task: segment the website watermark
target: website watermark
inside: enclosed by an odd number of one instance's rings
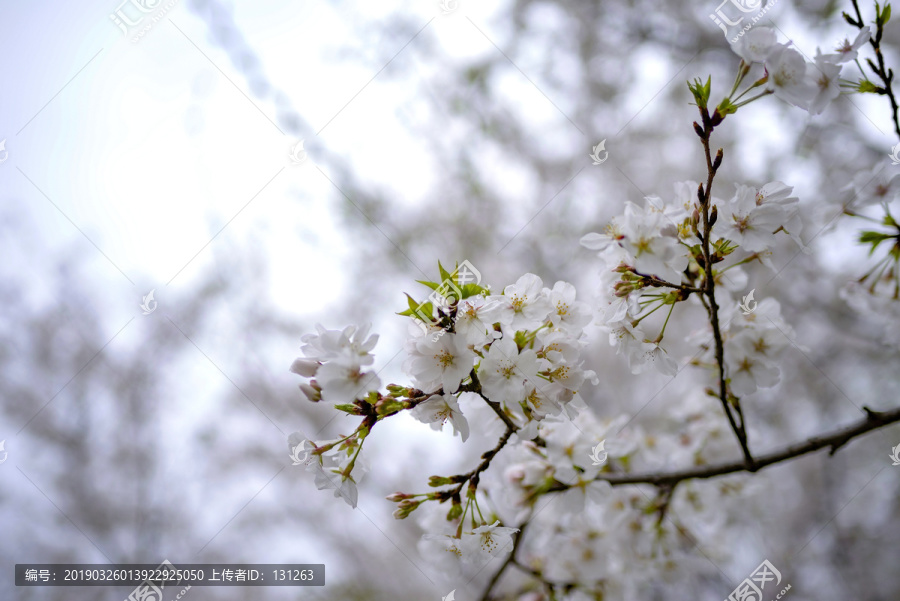
[[[763,5],[763,0],[723,0],[710,16],[712,21],[721,28],[725,36],[731,43],[735,43],[760,20],[779,0],[770,0]],[[749,17],[752,13],[755,16]],[[745,23],[745,18],[749,19]]]
[[[130,38],[133,43],[137,43],[162,19],[166,16],[179,0],[169,0],[164,5],[162,0],[123,0],[114,12],[109,15],[110,20],[122,31],[126,38]]]

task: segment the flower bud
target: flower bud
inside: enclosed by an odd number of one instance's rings
[[[308,359],[302,358],[298,358],[294,360],[289,369],[293,373],[309,378],[314,377],[321,363]]]
[[[462,514],[463,509],[461,503],[454,503],[451,508],[448,512],[446,520],[451,521],[459,518]]]
[[[318,388],[306,383],[302,383],[298,386],[309,401],[313,402],[317,402],[321,400],[321,389]]]
[[[428,483],[429,487],[438,487],[454,483],[451,478],[436,476],[430,476]]]
[[[634,287],[632,284],[620,281],[615,284],[614,288],[615,292],[614,291],[615,296],[620,298],[628,296],[634,289]]]
[[[408,499],[413,497],[413,495],[406,493],[396,492],[384,498],[389,501],[394,502],[398,502],[403,500]]]
[[[717,211],[717,206],[713,204],[709,219],[709,224],[711,228],[715,223],[716,223],[718,214]]]
[[[702,127],[696,122],[693,123],[694,129],[697,134],[701,139],[705,137],[705,133]]]
[[[404,519],[422,503],[422,501],[417,501],[406,499],[399,503],[398,507],[392,514],[395,519]]]

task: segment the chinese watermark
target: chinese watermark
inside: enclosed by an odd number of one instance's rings
[[[738,306],[742,311],[744,315],[748,315],[753,312],[757,308],[758,304],[754,299],[755,289],[752,289],[749,294],[743,297],[741,302]]]
[[[481,274],[468,260],[464,260],[449,277],[444,280],[434,289],[427,299],[416,308],[412,319],[426,333],[429,325],[434,326],[440,326],[440,319],[434,317],[433,312],[429,313],[427,308],[449,310],[450,306],[462,299],[462,287],[468,284],[480,285],[481,279]],[[436,341],[446,331],[443,329],[433,335],[432,340]]]
[[[898,446],[892,448],[892,453],[890,456],[893,462],[892,465],[895,466],[900,466],[900,445],[896,445]],[[0,450],[2,450],[2,442],[0,442]]]
[[[898,145],[893,146],[891,152],[889,156],[891,159],[893,165],[900,165],[900,143],[896,144]]]
[[[594,448],[593,446],[592,452],[589,457],[592,461],[592,466],[597,466],[601,465],[607,461],[608,455],[604,448],[605,443],[605,439],[599,442]]]
[[[0,464],[4,463],[7,460],[8,456],[8,452],[4,450],[5,440],[1,440],[3,441],[0,441]]]
[[[458,0],[440,0],[439,5],[442,15],[447,15],[453,12],[458,8],[459,2]]]
[[[143,311],[143,315],[148,315],[155,311],[157,307],[158,303],[154,299],[154,295],[155,289],[152,289],[148,294],[142,297],[142,303],[140,307]]]
[[[308,157],[307,152],[303,149],[304,140],[299,140],[291,149],[289,156],[290,159],[293,164],[298,165],[304,163]]]
[[[2,155],[0,155],[0,163],[1,163],[5,162],[8,158],[8,151],[5,149],[6,139],[3,139],[0,143],[0,152],[2,152]]]
[[[155,572],[159,573],[162,578],[156,579],[147,579],[136,587],[124,601],[164,601],[163,591],[166,587],[167,583],[172,584],[169,580],[164,577],[167,572],[171,573],[175,572],[175,567],[170,561],[166,559],[156,568]],[[178,601],[183,598],[186,593],[192,587],[188,585],[170,599],[173,601]],[[176,588],[180,582],[174,584]]]
[[[776,588],[782,582],[782,575],[768,560],[764,560],[753,572],[748,578],[744,579],[725,601],[763,601],[763,591],[769,582],[773,582]],[[787,584],[775,598],[780,600],[787,591],[791,590],[791,585]]]
[[[605,150],[605,145],[606,139],[604,139],[599,143],[593,147],[593,152],[589,155],[592,160],[593,158],[593,165],[600,165],[608,159],[608,151]],[[601,151],[604,153],[601,159],[599,154]]]
[[[454,601],[455,599],[455,589],[449,592],[446,596],[442,597],[442,601]]]

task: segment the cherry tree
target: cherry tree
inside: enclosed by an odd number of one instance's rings
[[[427,532],[418,545],[421,555],[440,569],[450,590],[462,587],[483,572],[489,575],[480,599],[571,600],[640,598],[652,581],[674,582],[716,569],[704,554],[726,557],[733,551],[719,534],[747,517],[734,507],[757,485],[754,477],[726,479],[737,473],[751,474],[823,449],[833,455],[851,440],[900,421],[900,408],[878,411],[865,407],[859,420],[764,453],[754,449],[745,418],[758,391],[778,386],[785,378],[780,361],[786,348],[803,348],[776,297],[757,299],[746,289],[751,271],[773,270],[783,236],[802,254],[817,234],[804,231],[804,213],[791,185],[782,181],[738,183],[732,192],[713,185],[728,153],[714,144],[714,133],[734,121],[745,105],[778,100],[817,116],[842,93],[885,96],[900,145],[898,106],[881,43],[891,6],[875,3],[874,20],[868,25],[856,0],[843,18],[854,31],[834,52],[807,58],[773,29],[760,25],[742,33],[732,44],[737,63],[734,84],[714,103],[712,77],[690,81],[684,98],[695,103],[700,117],[692,124],[707,173],[705,181],[676,182],[672,193],[625,204],[601,232],[577,232],[583,247],[597,253],[598,288],[586,294],[565,281],[545,282],[532,272],[495,289],[467,259],[450,270],[439,264],[436,281],[421,281],[429,296],[406,295],[406,384],[383,383],[374,365],[378,336],[365,327],[323,328],[302,337],[301,355],[291,365],[304,398],[361,419],[354,430],[333,440],[315,441],[296,431],[287,441],[292,462],[313,474],[315,486],[357,507],[357,482],[366,469],[362,447],[379,422],[407,411],[417,420],[438,431],[448,424],[463,444],[477,436],[495,441],[477,465],[465,473],[430,476],[427,492],[397,492],[389,496],[397,520],[416,515]],[[894,176],[882,165],[860,174],[827,201],[839,207],[839,217],[867,223],[857,240],[870,249],[871,262],[840,293],[852,309],[884,316],[884,342],[897,346],[900,307],[900,227],[891,214],[900,190]],[[606,414],[584,401],[603,383],[586,351],[590,338],[605,334],[623,366],[636,376],[653,371],[672,376],[686,369],[699,373],[697,391],[660,415],[653,433],[632,425],[630,415]],[[782,582],[782,574],[766,560],[748,587]],[[742,582],[729,599],[753,599]],[[737,449],[740,460],[721,460]]]

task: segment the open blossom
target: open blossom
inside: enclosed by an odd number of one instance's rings
[[[756,27],[746,32],[736,42],[732,44],[732,50],[742,58],[747,63],[764,63],[775,48],[782,45],[776,43],[776,34],[774,29],[767,27]]]
[[[568,330],[580,330],[589,323],[591,317],[590,310],[587,304],[575,300],[576,290],[572,284],[560,281],[555,284],[552,290],[545,290],[551,306],[549,317],[551,326]]]
[[[378,336],[374,334],[368,337],[369,325],[358,328],[350,325],[342,330],[328,330],[317,323],[317,334],[305,334],[300,339],[305,343],[300,347],[305,356],[295,359],[290,367],[290,371],[307,378],[316,378],[308,382],[301,383],[300,387],[306,397],[312,401],[324,400],[335,403],[349,403],[380,387],[380,379],[374,371],[367,371],[363,368],[372,364],[375,358],[369,353],[377,343]]]
[[[645,334],[639,327],[631,326],[626,320],[617,324],[610,324],[610,343],[615,346],[618,354],[626,355],[632,374],[642,374],[650,368],[656,369],[660,374],[674,376],[678,370],[678,363],[668,355],[658,342],[649,340]]]
[[[669,280],[680,280],[680,274],[688,265],[688,256],[678,240],[676,227],[661,211],[651,205],[643,208],[631,202],[627,202],[620,226],[622,238],[619,242],[634,260],[630,264],[643,274],[656,275]]]
[[[421,422],[430,424],[431,428],[439,431],[448,420],[451,424],[455,434],[459,433],[461,439],[464,443],[469,435],[469,427],[466,419],[460,410],[456,397],[451,394],[435,395],[413,408],[411,412],[414,417]]]
[[[720,234],[733,241],[747,251],[756,252],[767,250],[773,243],[773,233],[781,227],[797,229],[800,223],[796,221],[798,198],[789,196],[793,189],[779,182],[773,182],[758,189],[743,185],[736,185],[735,195],[726,203],[719,207],[721,224]]]
[[[356,399],[366,396],[368,392],[378,390],[382,384],[376,372],[370,371],[363,371],[359,361],[351,357],[341,360],[332,360],[322,365],[317,371],[316,382],[321,389],[321,397],[324,401],[337,404],[350,403]]]
[[[457,312],[455,320],[455,330],[458,335],[465,338],[466,342],[471,345],[481,345],[491,341],[489,331],[492,325],[489,321],[490,310],[498,301],[490,301],[481,295],[475,295],[459,302],[457,306]]]
[[[814,62],[807,64],[807,77],[814,85],[815,93],[811,98],[808,108],[809,114],[814,115],[821,114],[829,103],[840,95],[839,78],[842,67],[828,60],[827,55],[817,54]]]
[[[303,343],[301,350],[306,357],[321,362],[342,357],[358,356],[361,365],[371,365],[374,360],[370,353],[374,348],[378,340],[377,333],[367,337],[371,323],[358,328],[352,325],[340,330],[327,330],[320,324],[316,324],[317,334],[306,334],[301,337]]]
[[[293,432],[288,439],[288,445],[294,465],[304,465],[306,470],[314,474],[316,489],[321,490],[330,489],[334,491],[334,496],[341,498],[355,509],[358,501],[358,491],[355,480],[349,475],[342,475],[348,466],[349,456],[347,452],[339,450],[339,445],[324,453],[316,455],[312,454],[314,446],[311,442],[303,438],[299,432]],[[364,473],[366,466],[361,460],[354,465],[356,474]],[[325,446],[333,441],[325,441],[319,446]]]
[[[529,273],[520,277],[515,284],[508,285],[504,290],[503,295],[493,295],[487,298],[493,305],[485,311],[485,317],[492,323],[499,322],[514,331],[535,329],[541,326],[551,310],[550,302],[543,290],[543,282],[538,276]]]
[[[511,336],[505,336],[499,340],[495,340],[490,347],[478,370],[478,374],[484,394],[492,401],[510,404],[522,401],[526,393],[525,384],[526,380],[534,378],[538,372],[539,366],[536,351],[529,349],[524,349],[520,352]]]
[[[442,387],[445,393],[456,392],[462,380],[467,377],[473,366],[474,354],[468,347],[463,336],[447,332],[436,339],[426,335],[413,340],[409,346],[409,355],[403,367],[413,376],[417,386],[427,391],[434,391]]]
[[[858,51],[871,37],[870,26],[864,26],[860,32],[852,43],[847,39],[838,45],[834,54],[823,55],[828,61],[836,63],[843,63],[852,61],[857,59]]]
[[[807,67],[805,59],[798,51],[786,46],[780,46],[772,50],[764,63],[768,73],[767,89],[774,92],[776,96],[789,103],[802,108],[807,109],[817,90],[807,76]]]
[[[877,167],[871,170],[862,171],[855,176],[852,182],[845,190],[853,195],[847,208],[854,209],[880,203],[889,203],[897,199],[900,189],[900,180],[897,173],[883,167]]]
[[[755,347],[750,337],[742,333],[726,343],[726,351],[730,368],[729,373],[732,391],[739,396],[750,394],[756,391],[758,387],[771,387],[778,383],[780,376],[779,370],[760,350]]]
[[[469,551],[475,556],[479,555],[494,557],[500,557],[512,550],[512,535],[520,529],[499,526],[499,520],[490,525],[484,525],[476,528],[470,533],[464,533],[462,537],[462,548],[464,552]]]

